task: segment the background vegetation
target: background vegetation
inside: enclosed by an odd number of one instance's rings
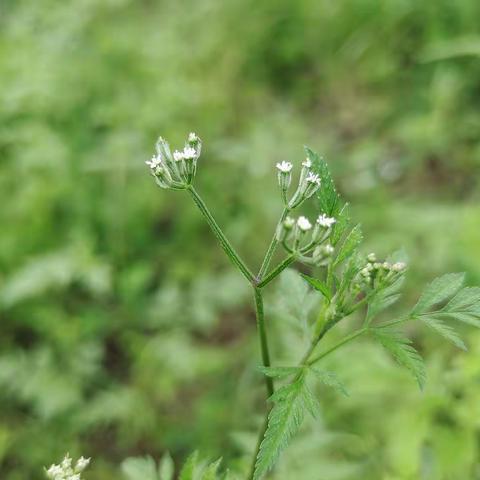
[[[281,207],[272,165],[279,160],[301,161],[304,142],[326,155],[342,192],[362,225],[371,249],[383,256],[403,245],[412,259],[405,304],[413,301],[424,281],[446,271],[467,271],[469,284],[480,284],[480,93],[480,5],[479,1],[351,0],[228,0],[0,0],[0,478],[8,480],[40,479],[42,466],[60,459],[65,451],[96,457],[89,480],[117,480],[121,459],[147,453],[158,459],[167,449],[179,463],[195,448],[212,458],[222,455],[233,468],[252,447],[263,390],[260,375],[255,372],[258,352],[248,288],[226,260],[188,196],[156,189],[143,162],[151,155],[158,134],[180,143],[191,129],[203,138],[205,147],[196,183],[235,245],[252,266],[260,261]],[[468,354],[427,333],[412,331],[417,345],[427,360],[429,383],[424,393],[376,346],[364,342],[329,360],[350,388],[348,399],[322,390],[323,419],[306,427],[279,467],[279,478],[334,480],[366,478],[373,480],[445,480],[480,479],[480,334],[467,331]],[[274,340],[277,361],[300,350],[298,311],[308,298],[304,285],[288,272],[270,290],[268,305],[272,323],[283,327]]]

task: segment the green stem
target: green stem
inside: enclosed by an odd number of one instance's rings
[[[238,267],[241,272],[250,283],[255,283],[255,276],[253,274],[242,260],[228,240],[210,212],[204,202],[191,184],[187,189],[199,209],[206,219],[210,227],[227,255],[234,265]]]
[[[264,278],[256,287],[261,288],[268,284],[284,270],[295,261],[296,258],[294,254],[292,254],[287,257]]]
[[[265,325],[265,319],[262,293],[260,288],[254,287],[254,293],[256,312],[257,327],[259,336],[262,361],[263,367],[270,367],[271,364],[266,330]],[[272,377],[265,376],[265,380],[268,396],[269,398],[274,392],[274,386]]]
[[[321,354],[308,361],[308,365],[310,366],[316,363],[339,348],[355,339],[361,335],[368,331],[368,328],[361,328],[346,337],[329,349]]]
[[[289,208],[285,207],[279,220],[272,239],[268,248],[257,277],[258,280],[261,281],[263,276],[264,276],[268,269],[272,258],[276,248],[278,244],[277,235],[277,231],[278,227],[286,218],[289,212]]]

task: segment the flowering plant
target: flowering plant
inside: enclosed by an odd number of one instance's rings
[[[262,362],[260,369],[264,373],[267,392],[266,421],[260,433],[252,464],[247,478],[257,480],[264,476],[273,466],[279,455],[302,422],[307,411],[316,416],[318,404],[307,383],[307,377],[314,377],[320,382],[344,392],[344,387],[334,374],[317,368],[323,358],[362,335],[369,335],[389,351],[398,362],[412,373],[421,388],[425,381],[425,371],[422,359],[409,339],[396,328],[407,321],[421,321],[462,349],[465,345],[453,328],[444,321],[450,319],[480,327],[480,288],[463,288],[464,274],[445,275],[431,282],[410,312],[394,320],[379,323],[376,317],[399,298],[407,266],[400,253],[380,262],[373,252],[365,257],[359,252],[362,236],[360,226],[352,224],[347,204],[341,201],[325,161],[309,148],[305,147],[306,157],[302,164],[297,187],[289,198],[289,192],[292,182],[293,164],[284,160],[276,164],[278,181],[283,207],[275,232],[258,273],[254,275],[230,243],[193,186],[197,163],[201,150],[201,139],[191,132],[182,153],[176,151],[172,157],[167,142],[162,139],[158,140],[155,161],[147,162],[158,185],[168,189],[184,189],[190,194],[230,259],[252,286],[254,296]],[[305,279],[322,298],[321,312],[311,328],[310,346],[296,366],[272,366],[263,303],[263,289],[286,268],[295,261],[318,268],[316,277],[302,275]],[[336,325],[357,311],[364,312],[364,323],[327,351],[317,352],[321,339]],[[319,213],[314,225],[305,215],[294,219],[291,214],[314,196]],[[274,253],[279,245],[286,251],[286,257],[275,267],[269,270]],[[275,389],[277,381],[283,384]]]
[[[194,133],[190,133],[182,151],[171,151],[167,142],[161,137],[156,144],[156,154],[146,163],[157,185],[163,189],[184,191],[190,195],[230,260],[251,286],[254,300],[262,366],[258,367],[266,385],[265,422],[259,433],[257,445],[252,453],[252,461],[246,476],[247,480],[260,480],[270,471],[308,413],[315,417],[320,408],[311,386],[312,380],[345,393],[346,389],[335,373],[321,369],[323,358],[362,336],[368,336],[386,349],[398,363],[410,372],[422,389],[426,378],[424,363],[411,341],[398,327],[410,321],[422,322],[459,348],[467,348],[448,320],[480,327],[480,287],[463,287],[465,274],[459,273],[443,275],[428,285],[413,308],[404,314],[383,322],[378,316],[399,299],[407,268],[403,253],[395,253],[381,261],[374,253],[362,254],[360,248],[363,238],[360,225],[352,223],[348,204],[343,202],[337,192],[326,162],[309,148],[305,148],[306,158],[302,163],[296,188],[290,196],[293,179],[293,164],[284,160],[276,164],[278,182],[283,209],[259,270],[255,275],[229,241],[194,186],[198,160],[202,150],[202,140]],[[301,275],[307,283],[318,295],[321,305],[318,315],[309,325],[309,344],[300,360],[294,365],[272,366],[264,307],[263,289],[295,261],[314,269],[315,276]],[[364,316],[360,325],[327,349],[321,349],[321,341],[332,329],[356,312]],[[79,480],[79,473],[68,464],[67,469],[53,465],[47,472],[53,480]],[[294,212],[306,202],[313,199],[318,211],[314,221],[302,215],[294,218]],[[195,475],[195,456],[191,456],[181,474],[181,480],[193,480],[200,477]],[[219,461],[207,467],[201,478],[216,478]],[[271,269],[273,255],[280,246],[285,252],[285,258]],[[154,465],[152,478],[158,478]],[[167,480],[173,478],[172,468]]]

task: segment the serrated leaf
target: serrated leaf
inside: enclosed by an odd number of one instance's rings
[[[216,480],[217,478],[217,472],[222,460],[221,458],[207,466],[206,470],[202,473],[201,480]]]
[[[480,313],[473,313],[469,312],[465,313],[461,312],[446,312],[440,311],[438,312],[434,312],[437,317],[447,317],[452,319],[475,327],[480,328]]]
[[[480,316],[480,287],[466,287],[459,291],[455,297],[451,299],[449,303],[441,311],[454,312],[477,312]]]
[[[350,286],[354,278],[363,266],[359,254],[354,253],[347,262],[341,276],[341,280],[338,295],[341,298]]]
[[[401,295],[399,292],[404,282],[404,276],[402,276],[392,284],[375,292],[372,298],[368,303],[368,309],[365,321],[366,326],[370,324],[374,317],[395,303],[399,299]]]
[[[198,459],[198,451],[194,451],[188,458],[179,475],[179,480],[195,480],[195,475],[197,467]]]
[[[352,229],[346,237],[339,249],[336,257],[334,261],[334,266],[338,265],[351,256],[356,250],[362,241],[363,237],[360,225],[358,224]]]
[[[286,447],[290,439],[298,430],[303,421],[306,410],[310,411],[314,410],[311,397],[305,382],[305,375],[301,375],[300,377],[290,384],[280,388],[271,398],[274,402],[274,405],[270,412],[268,420],[268,425],[256,461],[254,476],[254,480],[258,480],[264,476],[272,467],[280,454]]]
[[[412,310],[412,315],[425,312],[435,305],[436,305],[445,301],[454,295],[461,287],[464,281],[465,273],[454,273],[444,275],[433,280],[425,289],[417,303]]]
[[[123,461],[121,465],[121,470],[125,479],[128,480],[158,480],[157,471],[156,465],[154,460],[150,457],[131,457]]]
[[[305,146],[305,150],[307,157],[312,163],[312,171],[320,177],[321,181],[321,187],[318,191],[317,196],[320,211],[330,216],[336,217],[341,208],[339,195],[337,193],[334,182],[326,162],[316,152]]]
[[[425,383],[426,375],[424,363],[422,358],[411,344],[411,340],[406,337],[401,333],[390,329],[380,328],[372,328],[371,331],[373,335],[394,358],[399,364],[407,368],[413,375],[417,381],[418,385],[422,390]]]
[[[332,232],[329,240],[332,246],[336,246],[336,245],[348,229],[351,223],[351,220],[349,210],[349,204],[345,203],[339,211],[336,217],[336,222],[333,227],[333,231]]]
[[[291,367],[270,367],[258,366],[258,370],[265,375],[272,378],[285,378],[289,376],[297,374],[301,371],[302,367],[295,366]]]
[[[459,348],[466,350],[468,349],[463,341],[452,327],[445,323],[440,319],[427,315],[422,315],[418,318],[438,333],[443,337],[451,342]]]
[[[329,300],[331,300],[331,294],[326,284],[322,281],[313,277],[309,276],[305,274],[301,274],[302,277],[316,290],[320,292],[323,296]]]
[[[323,384],[334,389],[345,396],[349,396],[347,389],[343,383],[334,372],[319,370],[315,368],[309,368],[315,375],[318,380]]]

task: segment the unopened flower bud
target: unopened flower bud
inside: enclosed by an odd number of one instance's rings
[[[291,163],[284,161],[276,164],[276,167],[278,171],[278,182],[283,195],[286,200],[286,193],[291,184],[292,174],[291,172],[293,167]]]
[[[395,272],[403,272],[406,268],[406,264],[403,262],[396,262],[391,266],[391,270]]]
[[[367,258],[368,262],[373,263],[375,263],[377,260],[376,254],[375,253],[371,253],[367,255]]]
[[[312,257],[314,264],[318,266],[322,266],[328,264],[332,255],[334,251],[334,247],[329,244],[323,245],[317,247],[313,252]]]

